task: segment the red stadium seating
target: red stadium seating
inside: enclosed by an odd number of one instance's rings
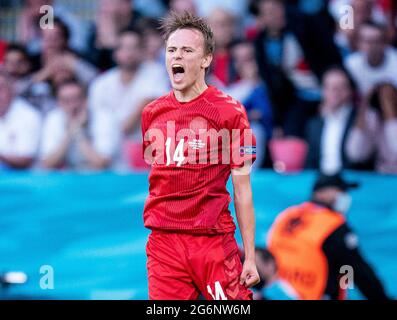
[[[269,144],[270,153],[275,171],[285,173],[298,172],[303,170],[307,153],[308,147],[307,143],[303,140],[298,138],[292,137],[286,137],[288,138],[272,139]]]

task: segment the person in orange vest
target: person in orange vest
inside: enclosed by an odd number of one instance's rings
[[[335,175],[320,175],[314,185],[311,200],[302,204],[288,208],[277,217],[268,234],[268,248],[276,259],[280,278],[289,282],[298,294],[301,299],[308,300],[330,299],[337,300],[342,300],[346,298],[346,289],[355,284],[367,299],[388,299],[382,284],[371,267],[360,254],[357,237],[347,224],[345,214],[351,205],[351,196],[347,193],[349,189],[357,188],[359,184],[346,182],[339,173]]]

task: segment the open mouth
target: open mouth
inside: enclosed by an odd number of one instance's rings
[[[175,82],[178,82],[182,80],[184,76],[185,71],[183,66],[178,64],[176,64],[172,66],[172,71],[174,78]]]

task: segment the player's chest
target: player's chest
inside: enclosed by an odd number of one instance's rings
[[[157,164],[160,164],[181,166],[187,164],[207,163],[212,162],[219,158],[219,153],[221,152],[223,144],[228,145],[230,139],[229,132],[216,117],[206,116],[198,112],[191,112],[182,114],[175,113],[171,113],[160,115],[153,120],[150,125],[147,134],[147,140],[152,142],[152,146],[156,151]]]
[[[156,112],[150,120],[149,128],[154,128],[162,131],[165,133],[175,130],[175,132],[179,132],[183,133],[189,131],[193,133],[198,133],[201,131],[212,129],[218,130],[223,127],[221,116],[216,110],[212,109],[187,108],[183,110],[172,108],[168,108],[161,112]]]

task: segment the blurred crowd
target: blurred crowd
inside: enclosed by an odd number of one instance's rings
[[[146,170],[149,166],[142,160],[140,114],[145,104],[170,91],[170,86],[164,64],[164,43],[159,28],[159,17],[165,17],[171,10],[179,12],[190,11],[205,17],[213,29],[217,48],[207,80],[244,104],[257,140],[258,150],[256,166],[284,172],[313,168],[332,174],[344,169],[368,170],[392,174],[397,173],[397,6],[394,0],[213,0],[209,1],[189,0],[98,0],[95,19],[88,24],[83,22],[71,11],[52,0],[25,0],[15,25],[17,37],[15,42],[0,39],[0,170],[19,169],[42,170]],[[44,5],[53,5],[55,16],[52,28],[40,28],[40,20],[43,15],[39,8]]]

